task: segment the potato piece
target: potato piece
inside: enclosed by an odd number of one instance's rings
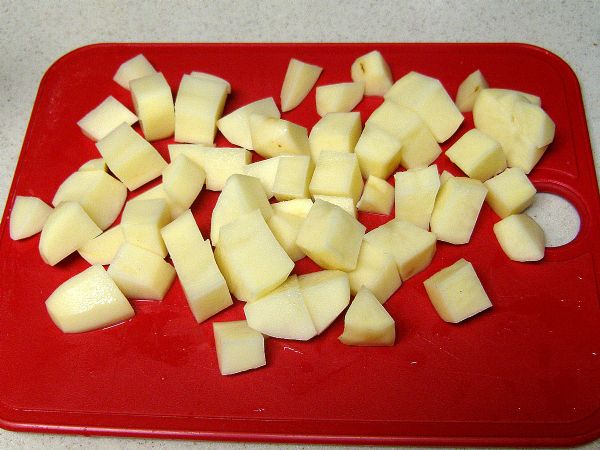
[[[181,216],[161,229],[161,235],[166,245],[190,308],[196,321],[200,323],[233,304],[226,282],[216,263],[210,242],[204,240],[190,210],[186,210]]]
[[[162,300],[175,278],[175,269],[161,257],[155,253],[132,244],[125,242],[121,246],[107,270],[108,275],[112,278],[125,297],[137,299]]]
[[[248,104],[220,118],[217,122],[217,126],[220,131],[230,143],[251,150],[253,149],[249,118],[251,114],[259,114],[263,116],[275,118],[280,118],[280,113],[272,97],[268,97]]]
[[[106,265],[111,263],[121,245],[126,241],[120,225],[114,227],[103,232],[103,233],[87,242],[81,247],[78,250],[79,254],[89,263],[92,265],[97,264]]]
[[[536,189],[522,169],[516,167],[514,168],[509,168],[500,174],[486,181],[484,184],[488,191],[486,198],[487,202],[494,211],[502,218],[515,214],[521,213],[532,204],[536,193]]]
[[[297,155],[293,156],[281,156],[278,166],[277,172],[273,186],[273,191],[275,198],[279,201],[291,200],[298,198],[305,198],[310,197],[309,186],[314,170],[314,165],[309,155]]]
[[[250,130],[252,141],[252,147],[257,153],[265,158],[269,158],[284,155],[308,155],[310,151],[307,128],[279,118],[265,116],[258,114],[250,114],[249,118]]]
[[[496,223],[493,228],[495,234],[502,249],[511,260],[522,262],[533,261],[539,261],[544,257],[545,249],[545,235],[543,230],[532,218],[525,214],[516,214],[507,217]]]
[[[47,218],[41,231],[39,246],[39,251],[42,258],[47,264],[53,266],[81,247],[90,240],[101,234],[102,231],[86,213],[79,203],[71,201],[67,201],[59,204],[51,213]]]
[[[268,199],[272,198],[274,196],[273,191],[273,187],[279,164],[280,157],[275,157],[255,162],[244,166],[242,173],[245,175],[256,177],[260,180]]]
[[[414,275],[425,269],[431,262],[436,250],[436,235],[423,229],[411,223],[397,219],[394,219],[372,230],[365,235],[364,239],[370,244],[393,257],[402,280],[405,281]]]
[[[366,287],[362,287],[357,294],[347,311],[344,322],[344,333],[337,338],[344,344],[358,346],[390,346],[394,345],[395,339],[395,323],[393,319],[377,299]]]
[[[286,213],[274,213],[268,221],[269,228],[277,240],[288,255],[294,262],[302,259],[305,255],[304,251],[296,244],[297,237],[304,220],[303,216],[294,215]]]
[[[350,289],[348,275],[342,271],[332,270],[325,270],[299,276],[298,280],[305,304],[309,312],[317,332],[319,335],[333,323],[333,322],[350,303]]]
[[[10,216],[10,237],[14,240],[20,240],[35,235],[41,231],[47,219],[54,209],[37,197],[29,196],[16,196]]]
[[[353,63],[351,67],[351,77],[353,81],[363,81],[365,84],[365,91],[364,95],[369,96],[383,96],[391,87],[393,82],[390,68],[380,52],[377,49],[357,58]]]
[[[191,144],[172,144],[168,146],[169,150],[170,160],[173,162],[178,155],[183,154],[202,168],[206,174],[206,189],[213,191],[221,191],[231,175],[244,173],[244,167],[251,162],[251,155],[249,151],[243,148],[223,147],[210,147]]]
[[[136,115],[130,111],[120,102],[113,97],[109,96],[95,108],[88,113],[81,119],[77,123],[84,135],[92,140],[97,141],[103,138],[118,126],[124,122],[131,126],[139,120]]]
[[[318,86],[316,90],[316,105],[317,113],[322,117],[331,112],[348,112],[353,110],[363,98],[365,82],[360,81],[355,82],[349,82]]]
[[[372,175],[386,180],[398,167],[402,159],[402,142],[396,137],[372,122],[367,123],[355,147],[355,152],[357,156],[361,172],[363,177],[367,178]]]
[[[423,282],[428,295],[435,309],[444,321],[452,323],[458,323],[479,313],[491,307],[492,303],[486,293],[473,267],[468,261],[461,259],[450,266],[443,269]]]
[[[305,218],[308,214],[313,205],[313,201],[310,199],[296,199],[292,200],[275,203],[271,205],[273,209],[274,213],[284,213],[299,216]]]
[[[394,258],[379,248],[371,244],[367,241],[363,239],[359,255],[356,269],[348,273],[351,291],[354,296],[363,286],[369,289],[377,298],[381,304],[384,304],[395,291],[401,286],[402,282]]]
[[[309,186],[309,190],[312,195],[319,194],[352,198],[355,204],[359,200],[363,187],[363,183],[357,158],[355,154],[324,151],[320,154]]]
[[[306,63],[294,58],[291,58],[288,65],[284,80],[282,85],[280,97],[281,101],[281,111],[286,112],[292,110],[300,104],[308,94],[318,79],[323,69],[318,66]]]
[[[534,104],[522,102],[519,102],[514,105],[513,112],[513,116],[517,126],[519,133],[523,138],[532,143],[538,148],[546,147],[553,141],[555,133],[555,124],[545,111],[539,106]]]
[[[443,241],[454,244],[465,244],[469,242],[482,206],[487,194],[487,187],[478,180],[462,177],[455,177],[446,181],[441,187],[436,199],[430,222],[431,231],[437,235],[437,239]]]
[[[244,307],[247,322],[250,327],[259,332],[266,335],[279,338],[306,341],[315,336],[317,332],[306,304],[296,275],[292,275],[280,286],[268,294],[248,303]]]
[[[159,176],[167,164],[155,148],[125,123],[115,129],[105,137],[95,144],[112,173],[127,186],[130,191],[134,190]]]
[[[130,81],[157,73],[156,71],[149,61],[145,57],[142,53],[121,64],[114,76],[112,79],[125,89],[130,90]]]
[[[350,271],[355,269],[362,239],[365,233],[366,227],[337,206],[321,200],[316,200],[304,222],[298,234],[296,243],[311,259],[325,269],[335,269]]]
[[[202,168],[193,162],[183,154],[181,154],[165,168],[162,175],[163,183],[162,183],[164,191],[171,200],[181,206],[182,209],[188,209],[193,203],[201,191],[206,178],[206,174]]]
[[[394,203],[394,187],[382,179],[370,174],[364,187],[363,193],[357,205],[358,210],[365,212],[367,212],[390,215]]]
[[[213,144],[217,129],[216,123],[222,114],[227,96],[227,86],[223,82],[190,75],[183,75],[177,94],[175,102],[175,142],[181,142],[207,144]]]
[[[472,129],[467,132],[446,151],[446,156],[464,172],[471,178],[477,179],[483,182],[492,177],[502,172],[506,167],[506,158],[499,143],[478,129]]]
[[[439,179],[440,177],[440,184],[444,184],[447,180],[454,177],[454,175],[449,172],[445,170],[440,174]]]
[[[438,172],[437,165],[433,165],[426,168],[412,169],[403,172],[399,172],[394,175],[395,183],[395,214],[396,218],[410,222],[426,230],[429,228],[432,213],[440,185],[440,181]]]
[[[160,233],[161,228],[171,221],[169,209],[165,201],[161,199],[152,199],[150,200],[140,200],[127,202],[123,211],[121,221],[121,226],[126,241],[156,254],[163,258],[167,255],[167,250]]]
[[[127,203],[138,201],[160,199],[164,200],[170,213],[170,217],[173,219],[178,217],[185,210],[182,206],[175,202],[169,197],[165,191],[162,183],[161,183],[151,188],[131,199]]]
[[[428,126],[438,143],[445,142],[454,134],[464,120],[463,116],[439,80],[413,71],[396,81],[385,95],[385,99],[394,101],[417,112],[422,119]]]
[[[225,322],[217,322],[213,323],[213,330],[219,368],[221,375],[230,375],[261,367],[266,365],[264,345],[264,338],[262,334],[250,328],[245,320]]]
[[[357,209],[353,199],[349,197],[332,196],[328,195],[321,195],[317,194],[313,196],[314,200],[320,200],[328,202],[338,206],[351,215],[352,217],[357,218]]]
[[[125,185],[105,172],[103,171],[77,171],[70,175],[60,186],[54,196],[52,203],[55,207],[62,202],[69,201],[74,201],[78,202],[97,225],[103,230],[107,228],[113,223],[120,213],[126,199],[127,193],[127,189]]]
[[[469,75],[460,85],[457,92],[455,103],[459,110],[464,113],[472,111],[476,99],[481,90],[489,88],[489,86],[486,80],[480,70],[476,70]]]
[[[134,316],[134,310],[114,282],[108,275],[101,265],[94,265],[64,282],[49,296],[45,303],[49,315],[58,328],[65,333],[76,333],[89,331],[109,326],[126,320]]]
[[[322,151],[334,151],[346,153],[353,152],[362,131],[362,125],[360,116],[360,112],[333,112],[327,114],[316,123],[311,130],[309,137],[310,150],[313,161],[317,161],[319,156]]]
[[[235,220],[221,228],[220,237],[215,249],[215,259],[226,280],[231,293],[239,300],[252,301],[263,296],[283,283],[294,268],[294,264],[273,235],[266,223],[260,211],[256,209],[239,217]]]
[[[211,223],[210,239],[214,247],[218,244],[221,228],[246,213],[258,209],[267,221],[273,213],[273,212],[263,188],[260,182],[257,178],[235,174],[230,177],[226,183],[221,194],[218,199],[212,214]]]
[[[107,172],[107,166],[103,158],[98,158],[96,159],[92,159],[83,164],[79,167],[78,171],[94,171],[98,170]]]
[[[175,115],[173,98],[170,86],[162,73],[157,73],[130,81],[130,88],[135,111],[139,119],[140,124],[144,137],[148,141],[153,141],[170,137],[174,134],[175,124]]]
[[[193,71],[189,74],[193,77],[200,78],[205,80],[209,80],[215,82],[221,83],[225,86],[225,90],[227,94],[231,94],[231,87],[230,83],[226,80],[222,78],[215,75],[203,72],[197,71]]]

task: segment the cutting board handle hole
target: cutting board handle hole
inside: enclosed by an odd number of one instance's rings
[[[547,192],[538,192],[535,196],[533,204],[524,212],[531,217],[541,226],[545,233],[546,237],[546,247],[552,248],[563,246],[573,241],[579,233],[581,226],[581,218],[576,208],[570,201],[559,195]]]

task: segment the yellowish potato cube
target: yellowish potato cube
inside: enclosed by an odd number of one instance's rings
[[[402,159],[402,142],[396,137],[377,125],[373,122],[368,121],[355,147],[355,152],[357,156],[361,172],[363,177],[367,178],[371,175],[386,179],[395,172]]]
[[[127,202],[123,211],[121,221],[121,228],[127,242],[147,250],[156,254],[163,258],[167,255],[167,250],[160,233],[161,228],[171,221],[169,209],[165,201],[161,199],[151,199],[147,200],[140,200]]]
[[[125,89],[129,90],[130,88],[129,84],[132,80],[144,77],[156,73],[156,71],[149,61],[145,57],[142,53],[121,64],[114,76],[112,79]]]
[[[334,151],[348,153],[353,152],[362,131],[362,126],[360,112],[333,112],[327,114],[316,123],[311,130],[309,138],[310,150],[313,161],[317,161],[319,156],[322,151]]]
[[[353,63],[351,67],[351,77],[353,81],[363,81],[365,84],[365,96],[383,96],[391,87],[393,82],[390,68],[380,52],[377,49],[357,58]]]
[[[308,94],[318,79],[322,71],[322,67],[306,63],[292,57],[289,62],[288,66],[282,86],[280,95],[281,103],[281,111],[286,112],[293,109],[301,103]]]
[[[249,327],[245,320],[240,321],[226,322],[217,322],[213,323],[213,330],[220,373],[223,375],[230,375],[261,367],[266,365],[266,360],[264,346],[264,338],[262,334]]]
[[[316,90],[316,105],[317,113],[322,117],[331,112],[349,112],[360,103],[363,97],[365,83],[360,80],[355,82],[349,82],[318,86]]]
[[[476,99],[481,90],[489,88],[489,86],[486,80],[480,70],[476,70],[469,75],[460,85],[458,89],[455,102],[458,108],[462,112],[471,112]]]
[[[359,211],[390,215],[394,203],[394,188],[386,181],[370,174],[365,184],[362,196],[357,204],[357,208]]]
[[[300,229],[304,221],[304,217],[286,213],[277,212],[272,215],[268,221],[269,227],[275,237],[282,247],[293,261],[297,261],[303,258],[305,255],[304,251],[295,243]]]
[[[135,79],[130,81],[130,89],[135,110],[139,120],[144,136],[147,141],[152,141],[167,138],[173,135],[175,127],[175,115],[173,98],[170,86],[162,73],[154,73],[154,74]]]
[[[440,180],[436,164],[426,168],[410,169],[403,172],[398,172],[394,175],[395,183],[395,214],[396,218],[410,222],[426,230],[429,229],[430,220],[440,185]]]
[[[349,197],[345,197],[325,195],[317,195],[319,194],[313,196],[315,201],[320,200],[328,202],[340,207],[341,208],[353,217],[356,218],[357,216],[357,209],[353,199]]]
[[[507,217],[496,223],[493,228],[494,232],[499,243],[506,255],[512,260],[521,262],[534,261],[539,261],[544,257],[545,249],[545,235],[543,229],[529,216],[525,214],[516,214]]]
[[[242,173],[245,175],[256,177],[260,180],[268,199],[272,198],[274,196],[273,191],[273,187],[279,164],[280,157],[275,157],[255,162],[244,166]]]
[[[447,157],[471,178],[475,178],[483,182],[492,177],[502,172],[506,167],[506,158],[499,143],[484,133],[476,129],[472,129],[467,132],[446,151]]]
[[[309,190],[312,195],[318,194],[352,198],[355,204],[359,200],[363,187],[363,182],[356,155],[352,153],[344,153],[325,151],[320,154],[309,186]]]
[[[136,115],[130,111],[120,102],[110,95],[101,103],[82,118],[77,123],[84,135],[95,141],[100,140],[113,130],[124,122],[132,126],[138,119]]]
[[[97,264],[106,265],[111,263],[121,245],[126,241],[120,225],[114,227],[103,232],[103,233],[87,242],[81,247],[78,250],[79,254],[89,263],[92,265]]]
[[[530,206],[536,193],[536,189],[522,169],[516,167],[509,168],[500,174],[488,180],[484,184],[488,191],[486,201],[490,206],[501,218],[520,213]]]
[[[182,209],[188,209],[193,203],[201,191],[205,181],[206,174],[202,168],[193,162],[183,154],[180,155],[166,167],[162,174],[163,188],[168,197],[174,202],[181,206]]]
[[[10,235],[11,239],[16,240],[23,239],[35,235],[41,231],[47,219],[54,209],[37,197],[27,196],[16,196],[11,212],[10,219]]]
[[[392,346],[395,342],[395,323],[393,319],[378,300],[366,287],[362,287],[350,305],[346,313],[344,323],[344,333],[337,338],[344,344],[358,346]]]
[[[279,201],[291,200],[298,198],[305,198],[310,197],[309,186],[314,170],[314,165],[309,155],[297,155],[293,156],[281,156],[273,186],[273,191],[275,198]]]

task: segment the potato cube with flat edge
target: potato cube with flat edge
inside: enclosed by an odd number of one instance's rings
[[[545,235],[543,229],[529,216],[525,214],[516,214],[507,217],[496,223],[493,228],[494,233],[501,247],[507,256],[512,260],[521,262],[538,261],[544,257],[545,249]]]
[[[133,104],[141,126],[144,137],[147,141],[153,141],[170,137],[174,134],[175,126],[175,115],[173,98],[170,86],[163,74],[158,72],[154,74],[146,76],[130,81],[130,88]]]
[[[126,241],[120,225],[116,225],[116,226],[105,231],[103,233],[87,242],[81,247],[78,249],[78,253],[91,265],[96,264],[106,265],[111,263],[121,245]]]
[[[225,86],[225,90],[227,94],[231,94],[231,87],[230,83],[226,80],[213,74],[208,73],[199,71],[193,71],[189,74],[193,77],[199,78],[216,82],[223,84]]]
[[[167,255],[166,247],[160,234],[160,229],[172,220],[170,214],[166,201],[162,199],[150,199],[148,200],[140,200],[127,202],[123,211],[120,224],[126,241],[130,243],[155,253],[163,258]]]
[[[230,375],[261,367],[266,365],[266,360],[264,346],[264,338],[262,334],[249,327],[246,320],[226,322],[213,322],[213,328],[217,357],[220,373],[223,375]]]
[[[440,185],[440,180],[437,165],[433,165],[426,168],[410,169],[403,172],[398,172],[394,175],[395,185],[394,191],[395,203],[395,214],[396,218],[410,222],[426,230],[429,229],[430,221],[436,198]]]
[[[260,180],[268,199],[272,198],[274,196],[273,191],[273,187],[280,159],[279,156],[251,163],[243,167],[242,174],[255,177]]]
[[[530,206],[534,199],[536,193],[536,189],[522,169],[516,167],[514,168],[509,168],[500,174],[486,181],[484,184],[488,191],[486,198],[487,202],[490,206],[501,218],[520,213]]]
[[[357,218],[357,209],[353,199],[349,197],[332,196],[328,195],[321,195],[317,194],[313,196],[315,201],[319,199],[333,204],[338,206],[351,215],[352,217]]]
[[[175,218],[179,216],[185,209],[182,208],[182,206],[175,202],[169,197],[165,191],[162,182],[129,200],[128,203],[146,200],[161,199],[165,201],[168,209],[170,213],[171,218]]]
[[[424,281],[424,285],[432,304],[441,318],[445,321],[451,323],[458,323],[479,313],[491,307],[492,304],[481,283],[471,263],[461,258],[455,263],[443,269]]]
[[[367,122],[359,139],[355,147],[355,152],[357,156],[362,175],[365,179],[372,175],[386,180],[399,166],[402,159],[402,143],[398,138],[372,122]]]
[[[473,128],[461,136],[446,152],[446,156],[464,172],[471,178],[477,179],[483,182],[506,169],[506,157],[499,143],[481,131]]]
[[[199,166],[193,162],[182,153],[166,167],[162,174],[163,188],[168,197],[174,202],[181,206],[182,209],[188,209],[193,203],[201,191],[205,181],[206,175],[205,171]]]
[[[378,50],[374,50],[357,58],[351,66],[351,77],[353,81],[363,81],[365,84],[365,96],[382,96],[391,88],[393,81],[391,71],[389,66],[381,54]]]
[[[272,233],[292,260],[297,261],[303,258],[305,255],[304,251],[296,244],[298,233],[304,221],[304,217],[283,212],[275,212],[267,222]]]
[[[337,269],[345,271],[355,270],[362,239],[367,228],[339,207],[328,202],[316,200],[304,222],[298,234],[296,243],[310,258],[323,268],[328,269]]]
[[[294,58],[291,58],[288,65],[281,90],[280,98],[282,111],[286,112],[293,109],[301,103],[308,94],[318,79],[323,69],[319,66],[306,63]]]
[[[113,97],[109,96],[95,108],[88,113],[81,119],[77,123],[84,135],[93,140],[97,141],[103,138],[115,128],[125,122],[129,125],[133,125],[138,119],[136,115],[128,109],[120,102]]]
[[[38,198],[31,196],[16,196],[13,205],[10,216],[10,235],[11,239],[16,240],[23,239],[35,235],[41,231],[48,217],[54,209]]]
[[[130,90],[130,82],[135,79],[141,78],[148,75],[151,75],[157,72],[152,65],[142,53],[121,64],[114,76],[112,79],[125,89]]]
[[[364,94],[364,82],[360,81],[348,82],[325,85],[318,86],[316,90],[316,105],[317,113],[322,117],[331,112],[349,112],[360,103]]]
[[[455,102],[459,110],[464,113],[472,111],[476,98],[480,91],[489,87],[487,82],[480,70],[477,70],[473,72],[462,81],[458,89]]]
[[[273,191],[275,198],[279,201],[291,200],[298,198],[308,198],[310,195],[309,186],[314,170],[314,165],[309,155],[297,155],[293,156],[281,156],[273,186]]]
[[[334,151],[348,153],[353,152],[362,131],[362,126],[360,112],[340,112],[336,113],[332,112],[327,114],[316,123],[311,130],[309,137],[310,150],[313,161],[317,161],[321,151]]]
[[[357,204],[357,209],[364,212],[368,212],[389,215],[394,205],[394,188],[386,181],[370,174],[365,184],[362,196]]]
[[[337,152],[323,151],[320,155],[318,160],[309,186],[309,190],[312,195],[316,194],[349,197],[353,199],[355,203],[359,200],[363,187],[363,182],[356,155],[352,153],[341,153]]]

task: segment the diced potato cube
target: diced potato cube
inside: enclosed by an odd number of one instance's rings
[[[123,211],[121,221],[121,227],[126,241],[137,246],[157,254],[163,258],[168,254],[160,233],[161,228],[171,221],[169,209],[165,201],[161,199],[151,199],[149,200],[140,200],[127,202]]]
[[[462,112],[471,112],[476,99],[480,91],[489,87],[487,82],[480,70],[476,70],[469,75],[460,85],[458,89],[455,102],[458,108]]]
[[[321,151],[334,151],[348,153],[353,152],[362,131],[362,125],[360,116],[360,112],[333,112],[327,114],[316,123],[311,130],[309,138],[310,150],[313,161],[317,161]]]
[[[154,74],[156,71],[149,61],[145,57],[142,53],[121,64],[114,76],[112,79],[125,89],[129,90],[130,88],[129,84],[133,80]]]
[[[322,67],[306,63],[294,58],[291,58],[288,65],[284,80],[282,85],[280,97],[281,101],[281,108],[283,112],[290,111],[300,104],[308,94],[318,79],[322,71]]]
[[[110,95],[105,100],[76,123],[81,129],[84,135],[95,141],[100,140],[118,126],[125,122],[129,125],[133,125],[138,119],[136,115],[130,111],[120,102]]]
[[[303,258],[305,255],[304,251],[295,243],[300,229],[304,221],[304,217],[286,213],[277,212],[272,215],[268,221],[269,227],[275,237],[292,260],[297,261]]]
[[[162,73],[157,73],[130,81],[130,88],[134,107],[140,123],[144,136],[147,141],[152,141],[167,138],[173,135],[175,127],[175,117],[173,97],[170,86]]]
[[[502,249],[511,260],[522,262],[533,261],[539,261],[544,257],[545,249],[545,235],[543,230],[532,218],[525,214],[516,214],[507,217],[496,223],[493,228],[495,234]]]
[[[243,167],[243,174],[246,175],[255,177],[259,179],[269,199],[273,197],[273,184],[274,184],[280,159],[280,157],[275,157],[248,164]]]
[[[440,185],[440,181],[437,166],[433,165],[426,168],[410,169],[403,172],[398,172],[394,175],[395,183],[395,214],[396,218],[410,222],[426,230],[429,229],[430,220]]]
[[[428,295],[434,307],[442,319],[447,322],[454,323],[460,322],[490,308],[492,304],[483,287],[471,263],[462,258],[450,266],[443,269],[423,282]]]
[[[467,132],[446,151],[446,156],[464,172],[470,177],[484,181],[500,173],[506,169],[506,158],[499,143],[481,131],[473,129]]]
[[[500,174],[488,180],[484,183],[488,191],[486,201],[490,206],[501,218],[520,213],[530,206],[536,193],[536,189],[522,169],[516,167],[514,168],[509,168]]]
[[[309,187],[310,193],[313,195],[318,194],[345,197],[349,197],[353,199],[355,203],[359,201],[363,186],[363,182],[357,158],[355,154],[324,151],[320,154]]]
[[[355,150],[363,178],[367,178],[371,175],[386,179],[396,170],[402,159],[402,142],[395,136],[389,133],[372,122],[367,123],[355,147]]]
[[[206,175],[203,169],[188,158],[182,153],[166,167],[162,174],[163,184],[163,188],[168,197],[174,202],[180,205],[183,210],[188,209],[193,203],[201,191],[205,181]]]
[[[365,82],[360,81],[355,82],[349,82],[318,86],[316,90],[316,105],[317,113],[322,117],[331,112],[349,112],[353,110],[363,98]]]
[[[257,153],[265,158],[269,158],[284,155],[308,155],[310,152],[308,137],[308,132],[306,128],[291,122],[278,118],[265,116],[258,114],[250,114],[249,121],[253,148]]]
[[[300,198],[308,198],[310,195],[309,186],[314,170],[314,165],[309,155],[297,155],[293,156],[281,156],[273,186],[273,192],[275,197],[278,201],[282,201]]]
[[[377,49],[361,56],[354,61],[351,67],[351,77],[353,81],[363,81],[365,84],[365,91],[364,95],[369,96],[383,96],[389,90],[393,83],[391,71],[389,66],[381,54]]]
[[[394,188],[386,181],[370,174],[364,187],[363,193],[357,205],[359,211],[383,214],[390,215],[394,203]]]
[[[245,320],[240,321],[226,322],[217,322],[213,323],[213,330],[220,373],[223,375],[230,375],[261,367],[266,365],[264,345],[264,338],[262,334],[249,327]]]
[[[23,239],[35,235],[41,231],[47,219],[54,209],[37,197],[27,196],[16,196],[12,209],[10,217],[10,235],[11,239],[16,240]]]
[[[79,254],[91,265],[98,264],[106,265],[111,263],[121,245],[126,241],[120,225],[114,227],[103,232],[103,233],[87,242],[81,247],[78,250]]]
[[[328,202],[338,206],[355,218],[357,217],[357,209],[353,199],[349,197],[332,196],[328,195],[321,195],[317,194],[313,196],[315,201],[319,199],[320,200]]]

